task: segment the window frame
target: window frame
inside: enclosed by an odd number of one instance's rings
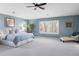
[[[41,20],[39,23],[39,33],[42,34],[59,34],[59,20],[57,20],[58,24],[58,32],[44,32],[40,31],[40,24]],[[55,20],[43,20],[46,21],[57,21]]]

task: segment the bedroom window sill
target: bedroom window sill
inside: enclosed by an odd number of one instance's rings
[[[40,34],[58,34],[60,33],[56,33],[44,32],[40,32]]]

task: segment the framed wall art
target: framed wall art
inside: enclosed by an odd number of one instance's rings
[[[73,27],[73,23],[71,22],[66,22],[65,25],[66,28],[72,28]]]
[[[5,17],[4,21],[5,19],[5,22],[4,22],[6,26],[10,27],[14,27],[15,25],[15,19],[14,19],[10,17]]]

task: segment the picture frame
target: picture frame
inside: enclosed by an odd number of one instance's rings
[[[14,27],[15,25],[15,19],[11,17],[5,17],[4,21],[5,20],[4,24],[5,22],[5,26],[10,27]]]
[[[72,28],[73,27],[73,23],[71,22],[66,22],[65,25],[66,28]]]

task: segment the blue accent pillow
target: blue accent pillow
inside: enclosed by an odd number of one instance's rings
[[[79,32],[74,32],[73,31],[72,36],[75,36],[79,34]]]
[[[15,38],[15,34],[13,33],[11,33],[6,36],[6,40],[11,41],[13,41]]]

